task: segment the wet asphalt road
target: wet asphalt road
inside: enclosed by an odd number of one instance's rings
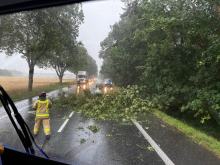
[[[99,122],[84,118],[81,114],[72,112],[65,109],[55,110],[51,109],[51,116],[52,136],[49,142],[45,145],[44,149],[50,158],[71,164],[82,165],[103,165],[107,164],[120,165],[134,165],[138,164],[155,165],[165,164],[159,155],[145,138],[142,133],[138,130],[134,124],[130,123],[119,123],[108,121]],[[154,116],[149,114],[146,120],[139,122],[144,129],[170,159],[175,165],[215,165],[220,164],[220,160],[213,154],[192,141],[181,133],[173,128],[165,124]],[[0,141],[6,145],[22,151],[24,150],[9,120],[1,107],[0,109]],[[31,104],[37,97],[25,100],[15,103],[30,128],[32,129],[34,124],[34,113],[31,108]],[[43,129],[36,139],[38,144],[42,144],[44,140]],[[100,130],[98,132],[94,133],[87,127],[94,125]],[[55,99],[61,91],[54,91],[48,94]],[[62,92],[74,91],[74,88],[66,89]]]

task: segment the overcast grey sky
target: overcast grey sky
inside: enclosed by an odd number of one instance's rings
[[[110,31],[110,26],[119,21],[120,17],[120,15],[123,11],[122,9],[123,3],[119,0],[101,0],[103,1],[98,0],[100,1],[87,2],[83,3],[84,18],[84,22],[80,27],[80,31],[78,40],[82,41],[87,49],[90,56],[91,55],[97,62],[99,69],[102,63],[100,59],[98,58],[98,54],[100,50],[100,42],[107,36],[109,31]],[[1,54],[0,57],[0,63],[1,61],[0,69],[9,69],[21,71],[25,73],[28,73],[28,66],[25,60],[20,57],[21,56],[17,54],[11,57],[7,57]],[[35,71],[36,72],[55,72],[51,69],[47,69],[46,71],[37,67],[36,66]]]
[[[83,3],[83,8],[85,19],[84,18],[84,23],[80,28],[80,32],[79,39],[83,42],[89,53],[96,61],[99,69],[102,63],[98,56],[98,54],[101,48],[100,47],[100,42],[104,40],[107,36],[110,30],[110,26],[119,21],[120,17],[120,14],[122,14],[122,9],[123,3],[119,0],[104,0],[100,1],[96,1]]]

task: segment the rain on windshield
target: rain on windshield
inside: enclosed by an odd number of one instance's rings
[[[90,165],[95,164],[99,165],[110,164],[124,165],[131,164],[146,164],[211,165],[220,164],[220,71],[220,5],[219,1],[201,0],[188,1],[180,0],[121,0],[103,0],[22,12],[0,16],[0,84],[10,95],[19,111],[31,130],[37,143],[51,159],[70,164]],[[16,150],[24,152],[24,148],[1,104],[0,111],[0,142]],[[39,152],[36,156],[42,156]]]

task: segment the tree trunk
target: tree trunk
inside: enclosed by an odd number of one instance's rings
[[[62,84],[64,73],[66,69],[58,66],[55,66],[54,68],[59,79],[59,83]]]
[[[59,83],[62,84],[63,76],[64,75],[59,75]]]
[[[32,91],[33,83],[34,69],[34,65],[30,65],[32,66],[29,66],[29,76],[28,87],[28,91]]]

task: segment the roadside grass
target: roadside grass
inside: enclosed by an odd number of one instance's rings
[[[9,96],[14,100],[12,101],[17,101],[28,98],[33,97],[39,95],[39,93],[43,91],[47,92],[57,89],[65,87],[69,85],[71,83],[66,82],[62,84],[56,83],[50,84],[43,86],[36,87],[30,92],[26,89],[20,89],[12,91],[8,91]]]
[[[182,119],[175,118],[163,112],[158,110],[151,111],[155,116],[159,118],[169,125],[174,127],[178,129],[181,132],[192,139],[195,142],[200,145],[201,145],[212,152],[220,158],[220,142],[217,137],[217,134],[219,134],[219,126],[216,126],[215,124],[215,128],[212,127],[212,123],[210,123],[206,125],[198,124],[198,122],[194,120],[195,121],[191,120],[186,121],[186,119],[185,118],[181,120]]]

